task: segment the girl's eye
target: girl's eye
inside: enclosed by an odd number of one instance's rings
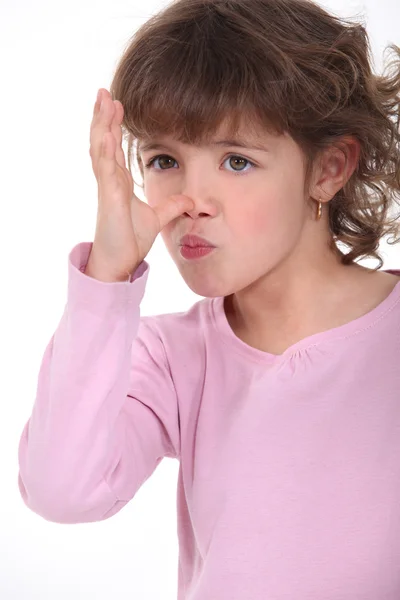
[[[245,172],[250,169],[236,169],[236,165],[237,166],[243,165],[243,163],[248,163],[251,167],[255,167],[255,164],[248,160],[240,156],[235,155],[231,155],[225,159],[224,162],[233,160],[233,162],[229,164],[234,165],[233,172],[240,174],[241,172]],[[151,169],[156,161],[158,161],[162,168],[157,168],[154,170],[169,170],[168,166],[164,169],[162,165],[164,158],[166,163],[177,162],[173,158],[167,155],[157,155],[151,159],[148,163],[144,165],[146,169]]]

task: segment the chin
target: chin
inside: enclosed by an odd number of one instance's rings
[[[185,270],[179,269],[182,277],[189,289],[199,296],[211,298],[220,297],[224,297],[237,291],[237,287],[221,280],[218,276],[212,277],[211,274],[197,274],[197,276],[192,273],[190,274],[184,272]]]
[[[225,295],[225,287],[217,277],[213,277],[206,273],[200,274],[188,273],[186,269],[182,269],[182,265],[177,265],[182,278],[191,291],[200,296],[212,298]]]
[[[190,281],[184,278],[184,280],[188,287],[196,294],[200,296],[211,298],[222,296],[225,296],[225,292],[222,287],[222,286],[217,284],[213,285],[200,282],[196,282]]]

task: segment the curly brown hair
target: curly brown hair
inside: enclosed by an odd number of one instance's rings
[[[175,0],[143,24],[132,37],[118,62],[110,88],[111,97],[124,105],[123,137],[128,143],[128,167],[131,172],[132,150],[136,141],[167,133],[185,144],[206,143],[224,121],[229,123],[229,131],[234,137],[244,114],[267,130],[280,134],[287,132],[304,152],[306,168],[305,180],[308,185],[316,156],[331,144],[340,144],[344,137],[353,136],[360,142],[361,150],[357,166],[349,179],[329,203],[329,226],[332,233],[331,248],[338,252],[337,242],[351,248],[347,254],[340,252],[342,264],[350,264],[360,257],[378,258],[380,268],[383,262],[377,250],[382,237],[392,234],[391,245],[400,241],[399,214],[390,214],[399,202],[400,178],[399,128],[400,98],[400,48],[392,43],[389,47],[395,54],[383,75],[373,74],[371,49],[365,25],[330,14],[311,0]],[[136,159],[143,178],[143,167],[137,145]]]

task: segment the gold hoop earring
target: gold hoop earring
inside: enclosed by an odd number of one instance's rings
[[[321,219],[322,213],[322,202],[320,201],[318,201],[318,206],[317,217],[316,219],[317,221]]]

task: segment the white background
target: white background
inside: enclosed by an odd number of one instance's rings
[[[109,520],[94,524],[64,525],[48,522],[27,509],[19,495],[17,451],[19,438],[34,403],[38,373],[44,350],[60,319],[66,302],[68,254],[76,243],[93,240],[97,207],[97,184],[92,172],[89,151],[89,130],[97,91],[101,86],[108,89],[117,61],[129,39],[137,28],[165,3],[118,0],[70,0],[64,3],[59,0],[0,0],[0,46],[1,116],[0,151],[2,291],[1,295],[2,381],[0,411],[0,600],[97,600],[110,599],[171,600],[176,598],[178,554],[175,505],[176,485],[179,463],[166,457],[127,507]],[[141,309],[143,315],[187,310],[198,298],[181,279],[159,236],[147,258],[151,271]],[[390,42],[400,43],[400,3],[396,0],[371,0],[364,2],[328,0],[322,5],[338,14],[350,17],[359,11],[366,19],[374,52],[376,69],[381,69],[383,48]],[[400,268],[400,248],[383,243],[384,269]],[[376,261],[363,261],[363,266],[376,267]]]

